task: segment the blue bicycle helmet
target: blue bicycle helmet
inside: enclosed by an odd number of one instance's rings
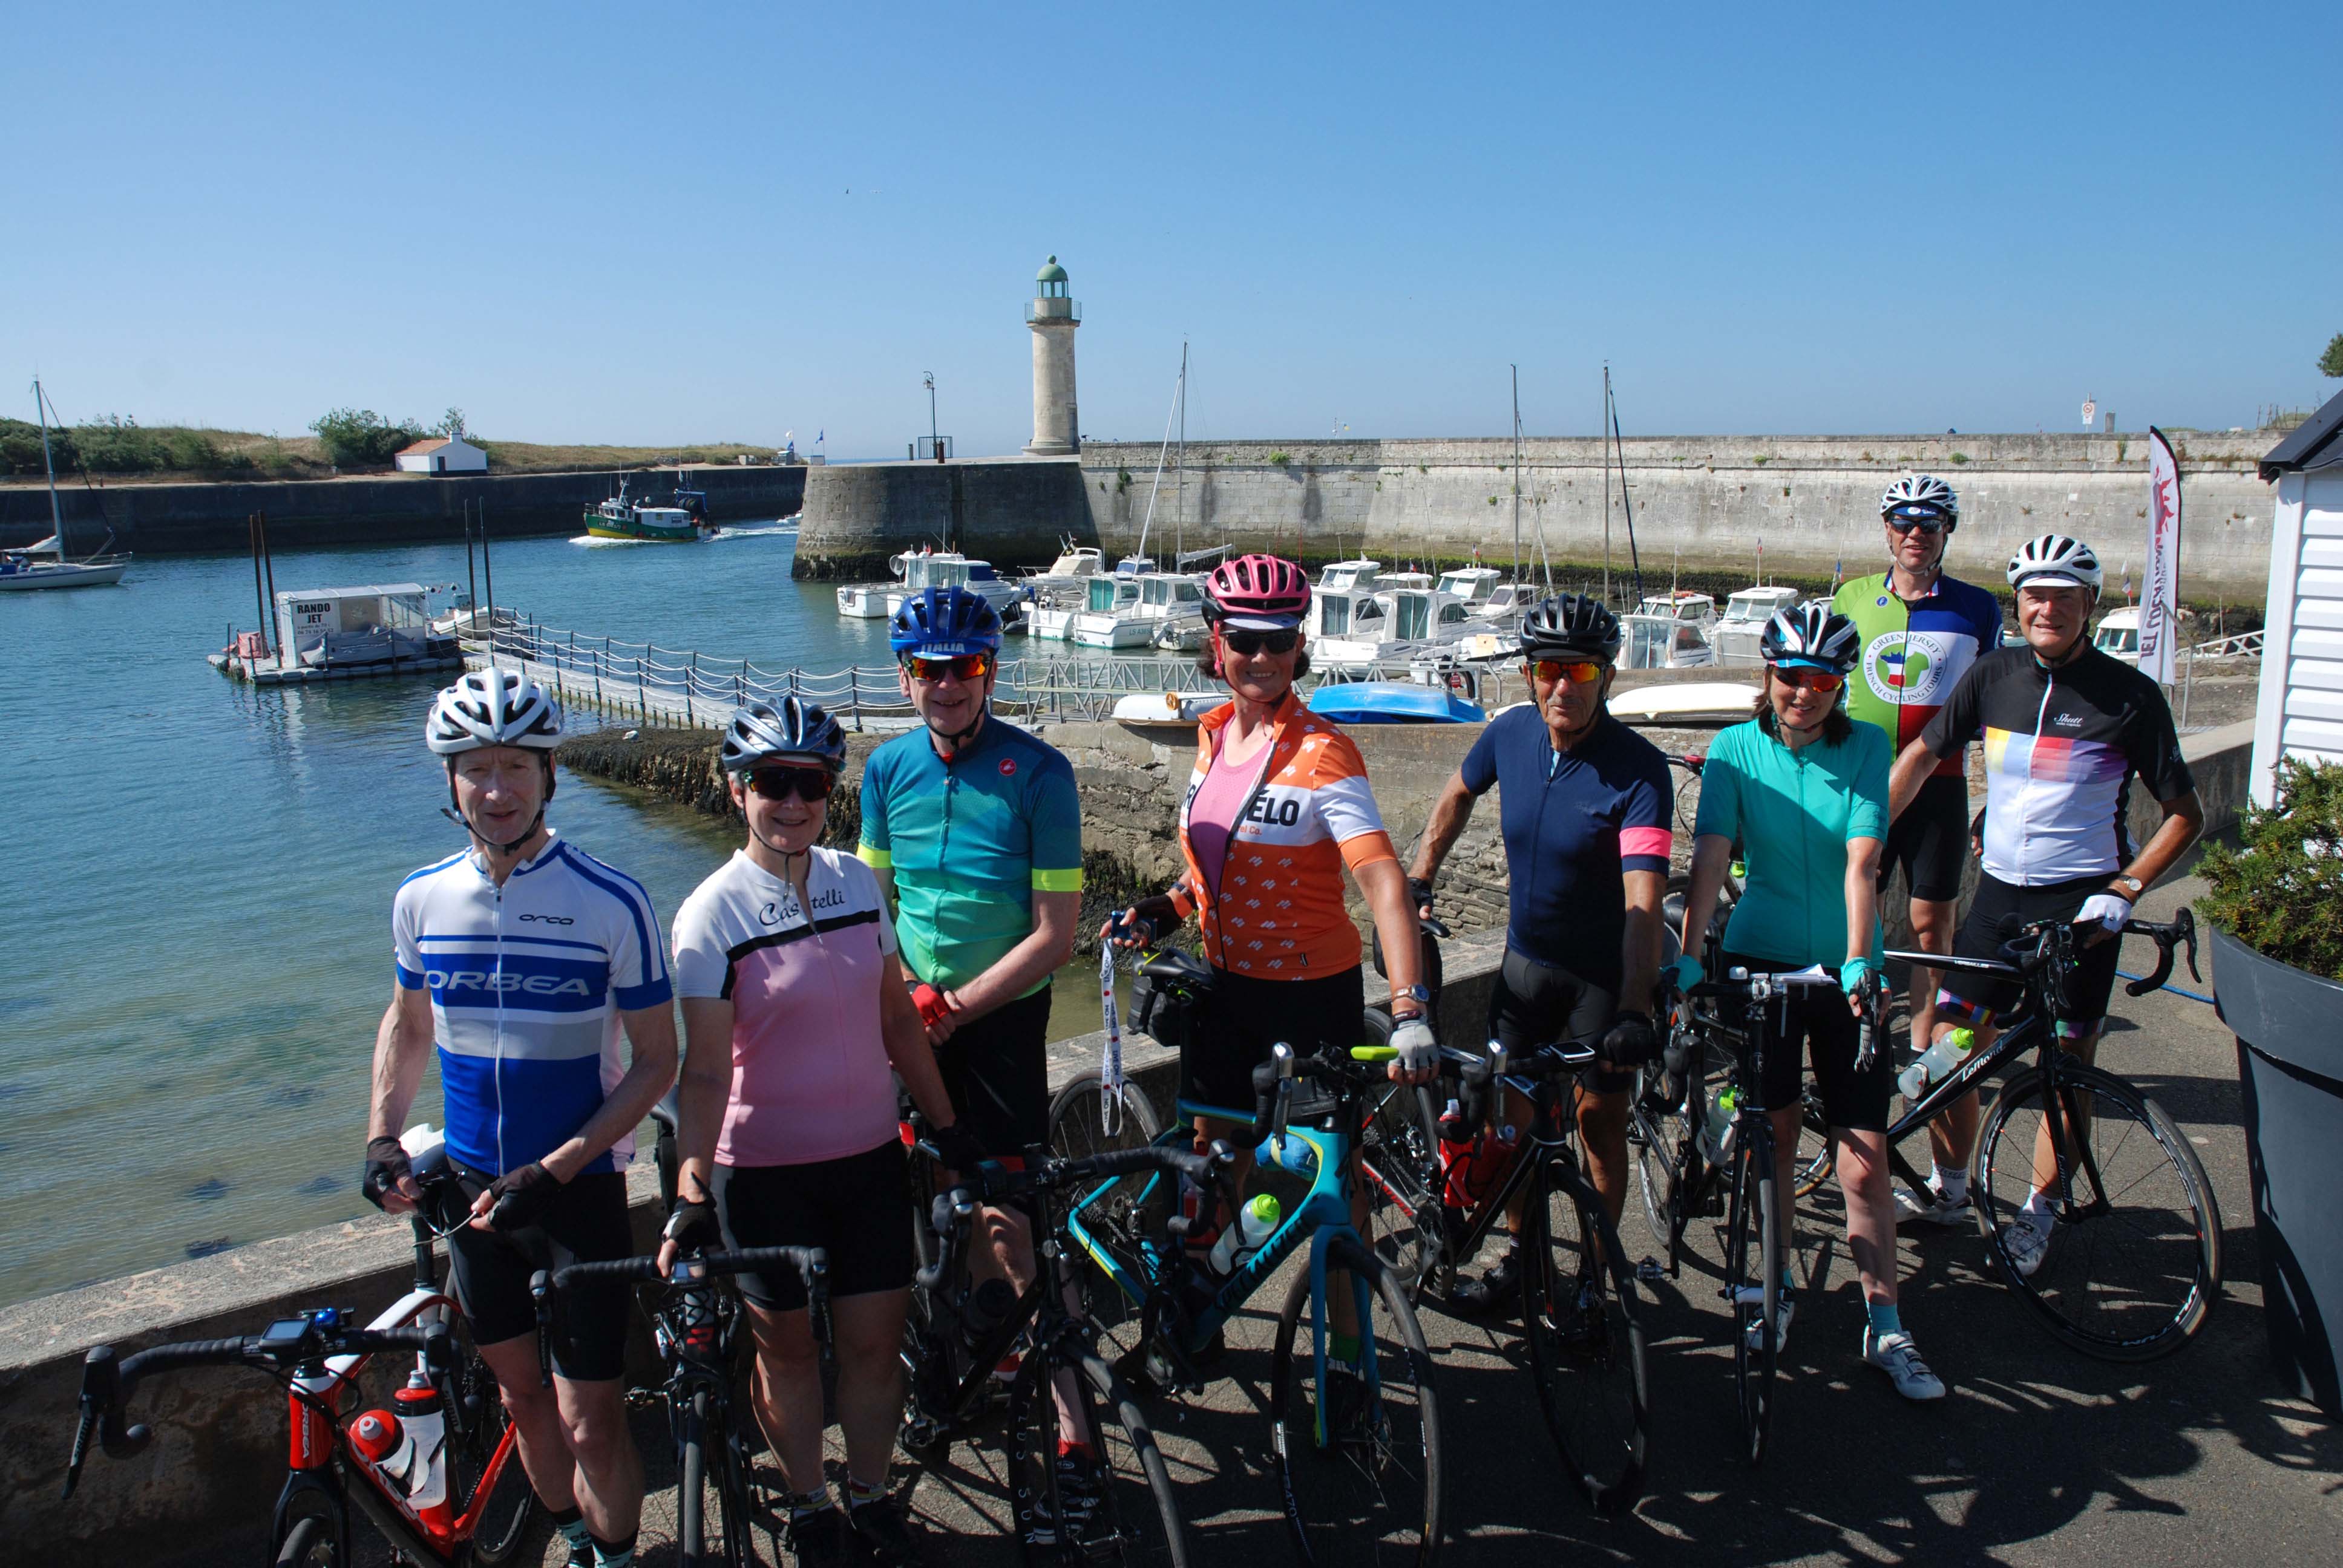
[[[1000,617],[981,597],[960,587],[930,588],[907,598],[890,622],[890,646],[899,658],[906,655],[948,657],[999,651],[1002,634]]]

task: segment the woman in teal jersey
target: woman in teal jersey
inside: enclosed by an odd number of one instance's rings
[[[1911,1400],[1940,1399],[1946,1390],[1921,1360],[1897,1313],[1895,1213],[1884,1135],[1892,1091],[1888,1051],[1857,1065],[1864,982],[1877,971],[1880,941],[1875,876],[1887,827],[1887,738],[1877,727],[1850,721],[1838,701],[1860,642],[1853,623],[1815,602],[1776,614],[1760,643],[1767,671],[1755,719],[1720,733],[1703,770],[1693,869],[1682,938],[1684,954],[1697,961],[1735,839],[1742,843],[1747,874],[1725,933],[1722,965],[1775,973],[1819,964],[1840,974],[1844,1000],[1813,990],[1792,999],[1759,1089],[1774,1124],[1778,1166],[1775,1186],[1784,1237],[1794,1236],[1789,1196],[1802,1111],[1799,1041],[1805,1040],[1831,1132],[1847,1213],[1849,1249],[1864,1288],[1868,1317],[1863,1355]],[[1794,1303],[1785,1278],[1776,1339],[1786,1335]]]

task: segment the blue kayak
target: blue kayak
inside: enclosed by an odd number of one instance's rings
[[[1341,723],[1461,723],[1483,721],[1484,710],[1441,688],[1403,681],[1366,681],[1321,684],[1307,701],[1311,710]]]

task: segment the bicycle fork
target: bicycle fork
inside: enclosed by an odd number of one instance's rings
[[[1312,1235],[1310,1262],[1312,1324],[1316,1395],[1312,1433],[1318,1449],[1324,1450],[1332,1444],[1329,1413],[1329,1253],[1336,1237],[1351,1234],[1345,1230],[1322,1228]],[[1361,1350],[1361,1366],[1353,1369],[1364,1382],[1367,1411],[1373,1412],[1380,1408],[1379,1368],[1370,1348],[1372,1318],[1369,1279],[1363,1270],[1353,1269],[1348,1273],[1354,1312],[1355,1335]]]

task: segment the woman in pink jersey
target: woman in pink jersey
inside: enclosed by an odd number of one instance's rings
[[[852,855],[817,847],[846,754],[842,730],[820,708],[794,697],[739,709],[725,734],[721,760],[734,802],[747,816],[748,843],[685,900],[674,923],[675,971],[689,1042],[679,1096],[679,1199],[661,1257],[696,1247],[820,1246],[828,1251],[839,1412],[848,1459],[847,1513],[841,1518],[823,1484],[822,1380],[803,1286],[794,1272],[739,1276],[758,1351],[752,1400],[791,1493],[789,1535],[801,1560],[830,1561],[850,1531],[883,1563],[917,1561],[905,1523],[886,1498],[885,1479],[904,1392],[898,1354],[915,1263],[893,1074],[899,1072],[954,1167],[971,1170],[983,1156],[964,1144],[913,1000],[895,975],[896,939],[874,874]]]

